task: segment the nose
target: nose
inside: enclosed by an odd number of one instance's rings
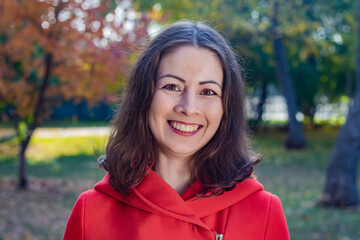
[[[199,98],[198,100],[196,94],[191,92],[192,91],[186,91],[180,96],[179,101],[174,108],[176,112],[184,114],[188,116],[196,115],[200,115],[201,112],[199,107]]]

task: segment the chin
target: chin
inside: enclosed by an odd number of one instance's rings
[[[170,150],[172,151],[172,152],[178,155],[186,157],[190,157],[196,153],[199,149],[188,149],[180,148],[182,149],[175,148]]]

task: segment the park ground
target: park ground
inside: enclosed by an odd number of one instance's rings
[[[105,173],[97,168],[94,150],[100,154],[104,152],[107,130],[99,124],[97,128],[62,128],[53,128],[41,129],[32,140],[28,153],[28,161],[27,170],[29,177],[29,189],[25,191],[19,191],[16,187],[17,166],[16,157],[16,143],[14,139],[0,143],[0,239],[8,240],[19,239],[61,239],[63,234],[67,219],[74,203],[81,192],[92,187]],[[278,195],[282,201],[292,240],[360,240],[360,212],[358,208],[346,209],[329,209],[316,206],[316,201],[320,199],[325,179],[325,170],[337,132],[335,128],[324,128],[306,132],[307,144],[306,150],[296,151],[286,151],[283,147],[283,142],[286,136],[286,132],[269,129],[263,129],[251,139],[255,150],[264,156],[262,163],[255,167],[255,175],[263,184],[266,190]],[[0,126],[0,132],[4,133],[9,130]]]

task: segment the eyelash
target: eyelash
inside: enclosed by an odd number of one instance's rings
[[[171,91],[181,91],[179,87],[177,85],[173,84],[168,84],[162,87],[162,89],[165,89]],[[175,88],[177,89],[174,89]]]
[[[181,91],[180,87],[179,87],[175,84],[168,84],[164,86],[163,85],[162,89],[166,89],[166,90],[178,92]],[[212,96],[219,95],[213,90],[209,89],[205,89],[201,91],[201,95]]]
[[[205,95],[216,95],[218,94],[214,91],[210,89],[205,89],[201,92],[206,94],[202,94]],[[211,94],[208,94],[209,93]]]

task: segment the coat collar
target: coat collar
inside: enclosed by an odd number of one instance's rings
[[[201,218],[213,214],[226,208],[240,201],[253,193],[263,189],[263,187],[256,179],[248,179],[240,183],[233,189],[225,192],[221,196],[200,198],[195,195],[194,191],[201,189],[200,183],[196,182],[186,190],[182,197],[168,184],[158,175],[149,168],[148,171],[140,184],[129,191],[128,199],[126,201],[123,194],[114,189],[109,183],[109,179],[110,175],[108,174],[98,183],[95,185],[95,189],[104,193],[113,198],[133,207],[149,212],[160,215],[164,215],[195,224],[210,231],[208,226],[200,220]]]

